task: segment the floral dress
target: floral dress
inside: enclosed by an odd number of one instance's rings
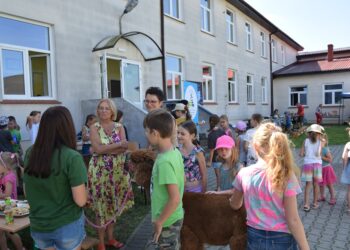
[[[101,225],[103,225],[114,219],[117,215],[119,216],[124,211],[132,207],[134,203],[134,198],[131,185],[129,173],[124,169],[125,155],[123,154],[114,155],[110,154],[93,154],[89,164],[88,177],[88,181],[89,201],[93,210],[100,221]],[[111,135],[107,135],[100,123],[96,123],[97,130],[103,145],[106,145],[120,142],[121,140],[119,132],[122,125],[118,123],[116,123]]]

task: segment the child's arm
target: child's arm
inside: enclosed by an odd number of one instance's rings
[[[208,162],[207,165],[209,167],[211,167],[212,162],[214,154],[215,149],[214,151],[214,149],[210,149]]]
[[[92,147],[92,152],[94,152],[98,154],[115,154],[118,149],[123,152],[127,149],[127,145],[128,145],[126,141],[123,141],[119,143],[114,143],[106,145],[101,144],[101,140],[98,134],[97,128],[95,126],[91,126],[90,131],[90,138]]]
[[[243,203],[243,192],[240,191],[234,188],[231,192],[232,192],[232,195],[229,200],[230,202],[230,206],[235,210],[237,210],[242,207]]]
[[[233,192],[233,189],[227,189],[229,190],[217,191],[211,191],[205,192],[208,194],[231,194],[232,196]]]
[[[166,186],[169,197],[168,201],[166,203],[162,212],[156,221],[154,221],[154,230],[155,232],[153,242],[158,242],[159,237],[161,233],[162,229],[164,223],[176,209],[179,204],[181,200],[181,199],[177,184],[167,184]]]
[[[322,160],[326,161],[330,163],[332,162],[333,158],[331,153],[329,149],[328,150],[326,154],[327,155],[322,155]]]
[[[305,139],[302,144],[302,146],[300,150],[299,155],[300,157],[304,157],[305,155]]]
[[[11,181],[10,183],[9,181],[5,183],[5,191],[0,193],[0,198],[3,199],[7,197],[11,197],[13,187]]]
[[[87,190],[85,186],[85,184],[82,184],[71,188],[74,202],[80,207],[82,207],[86,204],[87,200]]]
[[[199,152],[198,154],[197,152],[197,159],[199,164],[199,168],[202,179],[202,192],[206,192],[207,184],[207,171],[206,167],[205,158],[203,152]]]
[[[33,117],[32,116],[28,116],[27,119],[27,126],[29,130],[32,128],[33,121]]]
[[[308,244],[304,230],[303,224],[302,224],[298,213],[296,196],[290,196],[288,197],[284,197],[283,202],[288,227],[298,244],[301,250],[308,250],[310,249]]]
[[[83,126],[82,131],[82,140],[85,141],[89,141],[90,137],[89,138],[88,132],[85,126]]]
[[[345,168],[347,166],[348,162],[348,154],[349,148],[348,150],[350,142],[349,142],[345,145],[342,155],[343,164],[343,168]]]

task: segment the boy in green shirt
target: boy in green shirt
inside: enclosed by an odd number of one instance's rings
[[[152,221],[154,225],[154,234],[152,242],[161,248],[172,249],[176,250],[180,248],[180,232],[183,220],[184,213],[182,204],[182,200],[184,189],[184,182],[185,178],[183,161],[181,153],[174,146],[172,142],[172,138],[176,128],[174,119],[171,114],[161,108],[150,112],[145,118],[143,125],[144,125],[146,137],[151,145],[157,148],[158,154],[152,170],[151,193],[151,203]]]
[[[15,152],[22,156],[21,140],[21,134],[16,121],[15,117],[11,116],[8,117],[9,121],[8,125],[8,129],[10,132],[12,137],[15,144],[13,144],[13,148]]]

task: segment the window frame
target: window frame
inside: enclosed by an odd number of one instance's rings
[[[215,98],[216,94],[215,89],[215,69],[214,64],[207,63],[203,63],[201,64],[202,74],[202,94],[203,102],[209,103],[211,102],[215,102]],[[208,66],[211,67],[211,76],[209,76],[203,75],[203,68],[204,66]],[[209,94],[208,87],[208,81],[211,80],[212,82],[212,90],[211,88],[212,94],[212,99],[208,99],[208,92]],[[206,89],[206,99],[204,98],[203,91],[203,83],[205,79]]]
[[[227,76],[228,88],[228,103],[238,103],[238,92],[237,74],[237,70],[236,70],[232,68],[228,68],[227,71],[231,70],[233,71],[235,76],[235,80],[234,81],[230,80]],[[232,84],[234,87],[234,91],[235,95],[233,100],[231,94],[230,89],[232,89]]]
[[[253,52],[253,35],[252,26],[247,20],[245,23],[246,42],[246,50],[252,52]],[[248,29],[248,25],[249,27],[249,32]],[[251,46],[250,47],[250,48],[247,47]]]
[[[201,27],[201,31],[212,34],[213,33],[212,30],[212,4],[213,4],[212,0],[207,0],[209,3],[209,8],[205,6],[202,5],[200,1],[200,9]],[[208,27],[204,27],[206,26],[205,24],[203,28],[202,25],[202,21],[205,17],[209,18],[209,22]],[[202,10],[204,14],[205,13],[203,17],[202,15]],[[208,28],[208,30],[204,29],[207,28]],[[205,23],[206,25],[206,22]]]
[[[164,9],[163,15],[164,14],[166,16],[179,20],[183,19],[182,18],[181,5],[181,0],[176,0],[177,4],[178,13],[178,17],[175,16],[173,12],[173,2],[172,0],[164,0],[170,2],[169,3],[170,13],[166,13]],[[161,0],[163,1],[165,1],[163,0]]]
[[[171,57],[176,58],[180,60],[180,66],[181,70],[180,72],[169,70],[167,68],[167,64],[166,67],[166,74],[170,74],[172,79],[172,93],[173,95],[171,99],[167,96],[168,100],[176,100],[179,98],[176,98],[176,91],[175,81],[174,83],[175,76],[180,76],[180,99],[184,98],[183,97],[183,61],[183,57],[171,54],[166,54],[166,57]]]
[[[254,89],[254,76],[255,75],[247,73],[249,74],[246,75],[246,86],[247,94],[246,99],[247,97],[247,103],[250,104],[254,103],[255,102]],[[249,100],[249,95],[248,97],[249,91],[248,92],[250,86],[251,88],[251,100]],[[248,77],[250,77],[251,81],[252,82],[248,82]]]
[[[17,17],[9,16],[11,15],[0,14],[0,17],[2,17],[26,23],[40,26],[48,28],[49,50],[45,50],[36,48],[20,46],[11,44],[0,43],[0,81],[1,89],[0,98],[6,100],[56,100],[57,96],[56,89],[55,66],[54,68],[55,57],[55,53],[53,31],[52,26],[42,23]],[[5,50],[18,51],[22,52],[23,58],[23,64],[24,82],[25,94],[23,95],[5,94],[5,89],[3,75],[3,62],[2,51]],[[47,66],[48,96],[33,96],[32,82],[31,61],[31,55],[29,55],[29,51],[34,52],[42,53],[48,58],[47,62]]]
[[[260,33],[260,37],[261,53],[261,57],[265,58],[267,57],[266,48],[266,36],[264,32],[262,30]]]
[[[282,62],[281,62],[284,67],[286,64],[286,59],[285,48],[282,44],[281,46],[281,54]]]
[[[271,39],[271,55],[272,59],[271,57],[272,62],[277,63],[277,43],[275,39]]]
[[[306,85],[300,85],[298,86],[289,86],[289,107],[296,107],[296,105],[291,105],[292,98],[291,97],[292,94],[298,94],[298,99],[296,103],[300,103],[305,106],[309,105],[308,104],[308,97],[307,99],[308,93],[308,86]],[[300,96],[301,94],[305,94],[306,96],[306,103],[301,103]],[[302,88],[306,89],[305,88],[307,89],[303,91],[293,91],[292,93],[292,88]]]
[[[227,42],[231,43],[236,45],[237,44],[237,40],[236,23],[236,16],[235,12],[229,9],[226,9],[225,17],[226,17],[226,32],[229,25],[230,29],[229,28],[230,33],[228,34],[226,33],[226,38]],[[232,21],[228,21],[227,18],[228,11],[232,16]],[[231,38],[232,36],[232,40],[231,42]]]
[[[335,92],[340,92],[338,91],[343,92],[344,88],[344,82],[340,82],[338,83],[324,83],[322,86],[322,105],[325,106],[341,106],[342,104],[341,100],[339,103],[337,103],[335,101]],[[325,94],[327,93],[332,93],[332,103],[330,104],[325,104]],[[336,89],[328,90],[325,89],[326,86],[330,86],[331,85],[340,85],[343,87],[340,89]]]
[[[265,76],[261,77],[261,103],[266,104],[268,103],[268,86],[267,86],[268,84],[267,77],[263,77]]]

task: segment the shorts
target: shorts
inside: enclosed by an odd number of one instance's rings
[[[322,182],[322,165],[319,163],[312,163],[310,164],[304,164],[303,166],[301,178],[301,181],[310,182],[314,180],[318,183]]]
[[[220,162],[212,162],[211,167],[213,167],[213,169],[217,169],[221,167],[222,163]]]
[[[58,250],[75,250],[80,246],[86,235],[84,226],[85,222],[85,217],[83,213],[82,216],[77,220],[69,224],[63,226],[51,232],[39,232],[31,231],[31,235],[36,244],[39,249],[54,248]]]
[[[156,243],[151,240],[146,244],[145,250],[178,250],[181,248],[180,233],[182,227],[183,221],[183,219],[181,219],[177,221],[172,225],[168,227],[164,227],[162,230],[161,234],[157,243]]]

